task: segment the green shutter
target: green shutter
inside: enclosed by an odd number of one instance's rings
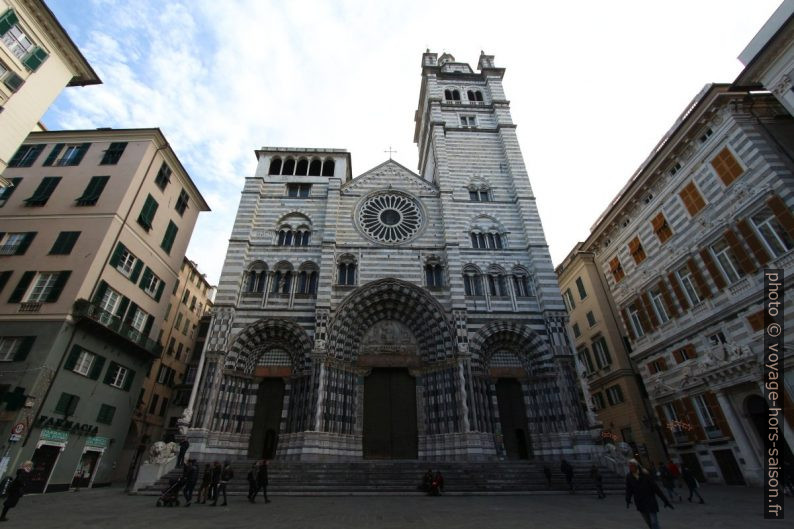
[[[161,246],[166,252],[166,253],[170,253],[177,234],[178,230],[177,226],[172,222],[174,221],[169,221],[169,224],[167,228],[162,241]]]
[[[18,91],[20,87],[24,84],[24,79],[16,73],[12,72],[8,72],[3,78],[3,83],[13,92]]]
[[[13,9],[9,8],[0,17],[0,37],[6,34],[14,25],[18,24],[18,18],[16,14]]]
[[[105,362],[106,361],[104,357],[97,355],[96,354],[89,374],[89,378],[93,380],[98,380]]]
[[[2,291],[10,278],[13,272],[11,271],[2,271],[4,272],[0,272],[0,292]]]
[[[53,287],[46,299],[47,302],[56,302],[58,299],[67,281],[71,274],[71,271],[61,271],[59,274]]]
[[[38,232],[26,232],[24,237],[21,241],[15,252],[15,255],[23,255],[26,251],[35,237]]]
[[[114,267],[118,266],[122,254],[126,249],[122,243],[118,243],[111,257],[109,264]]]
[[[48,57],[48,53],[38,46],[35,46],[20,60],[30,72],[35,72]]]
[[[124,318],[124,323],[127,324],[131,323],[138,307],[134,302],[130,302],[129,307],[126,314]]]
[[[130,369],[129,368],[126,377],[124,381],[123,388],[124,391],[129,391],[133,382],[135,375],[135,371]]]
[[[45,166],[52,166],[56,160],[62,149],[63,149],[66,144],[60,143],[55,145],[53,149],[43,164]]]
[[[77,405],[80,399],[79,397],[75,395],[71,395],[70,398],[68,409],[66,413],[66,415],[71,416],[75,413]]]
[[[143,291],[147,287],[153,276],[154,275],[151,269],[147,266],[144,271],[140,282],[139,286]]]
[[[16,352],[14,357],[14,361],[24,361],[27,357],[32,348],[34,341],[35,343],[36,336],[27,336],[22,338],[22,340]]]
[[[106,372],[105,376],[103,380],[103,383],[108,385],[112,382],[114,373],[115,372],[118,365],[114,362],[111,361]]]
[[[106,282],[101,280],[94,296],[94,303],[99,304],[102,300],[107,290],[108,286]]]
[[[26,292],[36,273],[35,271],[28,271],[24,272],[19,282],[13,292],[8,301],[10,303],[20,302]]]
[[[71,400],[71,395],[67,393],[62,393],[55,407],[55,411],[59,413],[66,413],[68,410],[69,404]]]
[[[87,205],[93,205],[97,202],[109,179],[109,176],[93,176],[88,185],[81,196],[76,199],[76,200],[80,206]]]
[[[159,302],[165,286],[165,282],[164,281],[160,281],[155,297],[155,301]],[[2,289],[2,287],[0,284],[0,289]]]
[[[150,315],[147,318],[147,320],[142,333],[145,337],[148,337],[152,327],[154,320],[154,316]]]
[[[136,283],[143,267],[143,263],[141,259],[136,259],[136,261],[129,279],[134,283]]]
[[[130,301],[127,297],[122,296],[121,302],[120,302],[115,315],[120,318],[123,318],[124,315],[128,306],[129,306]]]
[[[73,346],[68,356],[64,365],[64,369],[69,371],[73,370],[75,366],[81,352],[81,347],[77,345],[73,345]]]

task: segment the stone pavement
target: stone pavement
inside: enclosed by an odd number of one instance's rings
[[[271,504],[251,504],[242,496],[229,496],[229,507],[212,507],[194,504],[190,507],[155,508],[156,496],[127,496],[118,487],[22,497],[18,507],[9,512],[10,521],[2,527],[62,528],[153,529],[321,528],[329,529],[383,528],[436,529],[452,528],[503,529],[515,528],[584,529],[643,529],[645,525],[633,505],[627,511],[623,497],[614,495],[598,501],[594,496],[558,494],[513,496],[473,496],[299,497],[273,496]],[[787,498],[790,511],[789,521],[764,522],[761,513],[762,489],[703,485],[701,492],[708,503],[704,505],[675,502],[675,511],[662,509],[661,528],[726,529],[742,529],[760,527],[789,527],[794,516],[794,499]]]

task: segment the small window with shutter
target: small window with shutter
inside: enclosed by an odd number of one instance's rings
[[[710,163],[725,186],[728,186],[743,174],[744,170],[731,151],[728,147],[724,147]]]

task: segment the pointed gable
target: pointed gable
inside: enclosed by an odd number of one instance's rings
[[[360,194],[367,193],[374,190],[388,188],[401,189],[419,195],[431,195],[436,197],[438,190],[434,184],[423,179],[418,175],[393,160],[387,160],[342,186],[342,193]]]

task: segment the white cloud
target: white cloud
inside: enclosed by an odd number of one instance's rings
[[[415,170],[414,115],[418,97],[421,53],[428,47],[437,52],[447,51],[475,66],[480,49],[496,56],[497,65],[506,67],[505,87],[554,261],[559,262],[587,230],[704,83],[731,81],[741,68],[735,58],[777,6],[777,0],[643,3],[637,2],[424,2],[417,0],[398,2],[211,1],[131,2],[95,0],[76,14],[70,0],[48,2],[104,81],[102,86],[66,90],[44,121],[50,128],[160,127],[214,210],[200,217],[188,253],[214,283],[218,279],[244,178],[255,171],[254,149],[267,145],[347,148],[351,151],[355,175],[385,160],[390,145],[398,151],[394,159]]]

